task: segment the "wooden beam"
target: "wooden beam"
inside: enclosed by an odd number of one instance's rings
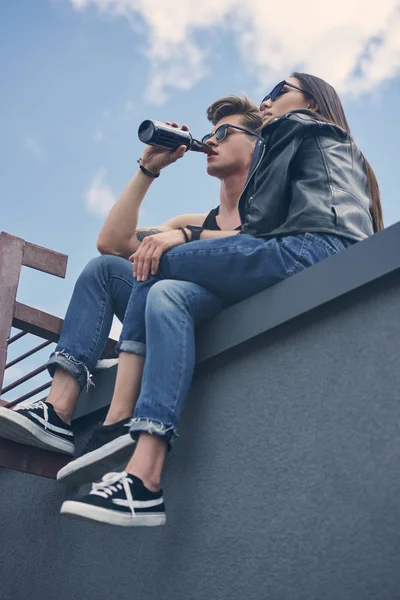
[[[58,471],[69,462],[72,460],[72,457],[38,448],[17,443],[6,439],[0,438],[0,467],[3,467],[22,472],[49,478],[55,479]]]
[[[66,270],[67,268],[68,256],[40,246],[33,244],[29,242],[25,242],[22,264],[26,266],[58,277],[65,278]]]
[[[10,336],[14,312],[14,308],[19,280],[25,242],[22,239],[3,232],[0,235],[0,389],[2,386],[7,354],[7,341]]]
[[[15,302],[14,315],[12,325],[17,328],[45,339],[53,342],[57,342],[62,328],[63,320],[50,314],[23,304],[19,302]]]

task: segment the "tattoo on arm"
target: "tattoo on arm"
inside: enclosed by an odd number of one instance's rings
[[[136,232],[136,236],[139,241],[142,242],[145,237],[153,235],[160,233],[162,233],[162,230],[156,229],[148,229],[150,230],[138,231]]]

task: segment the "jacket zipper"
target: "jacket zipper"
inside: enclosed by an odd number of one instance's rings
[[[262,160],[265,153],[265,143],[264,143],[262,152],[258,162],[253,171],[247,180],[247,181],[239,197],[238,204],[237,206],[239,207],[240,201],[247,187],[255,173],[259,166]]]

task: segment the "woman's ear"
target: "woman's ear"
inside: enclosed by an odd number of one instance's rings
[[[309,107],[309,111],[310,110],[314,112],[318,112],[318,105],[314,99],[313,98]]]

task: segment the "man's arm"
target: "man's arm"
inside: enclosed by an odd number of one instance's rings
[[[115,236],[119,241],[118,246],[114,243],[112,247],[107,247],[102,244],[99,235],[98,248],[102,254],[112,254],[122,256],[127,258],[132,254],[137,251],[140,245],[145,238],[164,232],[178,230],[180,226],[185,226],[189,223],[195,225],[201,226],[206,218],[207,214],[185,214],[176,216],[160,225],[143,227],[129,232],[123,246],[121,244],[121,236]]]
[[[181,231],[176,230],[160,233],[161,234],[146,237],[137,252],[131,255],[128,259],[134,263],[133,272],[134,276],[139,281],[146,281],[150,275],[156,275],[162,254],[171,248],[184,244],[186,239]],[[217,231],[219,230],[202,230],[200,240],[216,238],[223,238],[237,235],[241,232],[237,230]],[[190,240],[191,235],[191,231],[185,228],[186,234]],[[192,221],[186,221],[186,224],[198,225]],[[182,215],[185,217],[191,217],[191,215]]]
[[[140,242],[136,236],[136,232],[140,206],[154,178],[143,173],[139,168],[112,208],[100,232],[97,242],[97,248],[101,254],[112,254],[127,257],[136,250]],[[164,168],[184,156],[186,147],[181,145],[175,152],[146,145],[141,161],[142,166],[152,173],[157,174]],[[167,123],[178,128],[178,123]],[[183,125],[182,129],[187,130],[187,126]]]
[[[159,226],[151,227],[145,227],[136,229],[135,234],[132,239],[132,250],[130,254],[136,252],[143,240],[147,237],[169,231],[179,230],[179,227],[184,227],[189,223],[195,225],[201,226],[206,218],[207,213],[203,214],[184,214],[176,216]]]
[[[230,237],[238,234],[242,232],[239,230],[219,230],[221,231],[215,230],[206,230],[206,229],[202,231],[200,236],[200,240],[203,240],[215,238],[219,238]],[[191,234],[189,230],[189,238]],[[190,224],[196,224],[194,223],[187,223]]]
[[[140,205],[153,181],[151,178],[143,174],[141,170],[138,170],[115,203],[107,217],[98,237],[97,244],[97,248],[101,254],[112,254],[122,256],[128,256],[132,243],[132,238],[137,226]]]

